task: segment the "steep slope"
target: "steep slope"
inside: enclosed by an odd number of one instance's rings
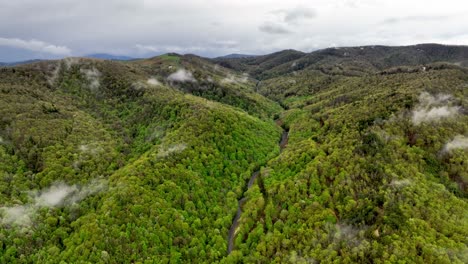
[[[238,107],[253,115],[264,118],[269,118],[280,112],[281,110],[277,103],[269,100],[255,92],[256,81],[247,74],[238,73],[214,64],[210,60],[193,55],[166,54],[161,56],[145,60],[140,60],[132,62],[131,64],[141,67],[145,72],[161,82],[179,89],[179,90],[212,100]]]
[[[157,258],[161,260],[202,259],[214,261],[225,255],[227,244],[226,238],[239,196],[252,170],[278,153],[277,141],[281,133],[272,121],[263,121],[238,109],[184,93],[169,87],[147,83],[148,75],[137,67],[124,63],[84,59],[68,59],[63,61],[42,63],[16,68],[1,69],[1,110],[2,119],[0,128],[2,229],[0,262],[10,263],[20,259],[26,262],[90,262],[130,262]]]
[[[334,78],[324,76],[307,80],[303,72],[301,83],[291,84],[291,90],[306,89],[300,96],[292,94],[282,99],[287,111],[283,114],[284,126],[289,129],[288,145],[278,158],[272,160],[260,171],[261,184],[249,190],[240,220],[239,231],[235,245],[236,249],[228,258],[231,262],[327,262],[362,263],[407,261],[413,263],[467,263],[467,240],[468,230],[467,198],[468,124],[468,70],[451,65],[450,67],[430,67],[424,71]],[[296,80],[294,75],[277,77],[292,81]],[[307,85],[315,85],[315,89],[307,90]],[[327,85],[317,85],[316,79]]]
[[[245,58],[217,58],[213,60],[215,62],[225,67],[233,69],[237,71],[247,72],[253,76],[258,79],[263,79],[265,74],[280,65],[284,65],[301,58],[307,54],[299,51],[293,50],[285,50],[267,55]]]
[[[463,67],[467,48],[436,45],[420,45],[405,47],[361,47],[323,50],[308,54],[291,51],[256,57],[216,61],[232,70],[215,64],[210,60],[191,55],[168,54],[149,59],[125,62],[73,58],[0,69],[0,246],[0,262],[141,263],[293,263],[321,262],[354,263],[468,263],[468,240],[468,70]]]

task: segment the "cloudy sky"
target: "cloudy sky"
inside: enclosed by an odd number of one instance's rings
[[[295,49],[307,52],[331,46],[382,45],[405,45],[432,42],[448,44],[468,45],[468,3],[464,0],[391,0],[215,0],[23,0],[0,0],[0,61],[13,61],[36,58],[53,58],[98,53],[106,53],[136,57],[144,57],[168,52],[191,53],[212,57],[232,53],[263,54],[284,49]]]

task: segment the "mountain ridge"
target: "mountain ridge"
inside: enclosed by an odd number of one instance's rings
[[[430,44],[416,47],[378,47],[332,48],[310,53],[288,50],[257,57],[221,60],[171,53],[145,59],[120,61],[86,58],[68,58],[0,68],[0,245],[0,262],[107,263],[131,262],[198,263],[275,263],[318,262],[367,263],[373,262],[460,263],[467,262],[468,155],[468,69],[461,62],[467,59],[466,47],[447,47]]]

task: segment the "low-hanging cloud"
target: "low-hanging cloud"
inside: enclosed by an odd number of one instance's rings
[[[40,191],[33,191],[29,193],[32,202],[22,205],[17,205],[9,207],[1,207],[0,212],[2,212],[2,216],[0,220],[0,224],[9,225],[30,226],[33,222],[38,210],[41,208],[49,208],[69,206],[82,200],[88,196],[102,191],[106,188],[107,182],[102,179],[94,179],[89,184],[82,186],[74,185],[70,185],[60,182],[52,184],[51,186]]]
[[[462,135],[457,135],[450,141],[446,143],[443,149],[444,152],[449,152],[456,149],[468,149],[468,137],[466,137]]]
[[[183,143],[178,144],[172,145],[168,147],[161,147],[157,155],[158,158],[163,158],[168,156],[174,153],[178,153],[181,152],[186,149],[187,145]]]
[[[71,55],[71,50],[65,46],[60,46],[33,39],[28,41],[17,38],[0,38],[0,46],[4,46],[9,47],[18,48],[31,51],[47,53],[55,55]]]
[[[423,92],[419,97],[419,104],[415,108],[412,113],[412,122],[416,125],[426,122],[438,121],[444,119],[452,117],[458,114],[460,107],[458,106],[452,106],[450,102],[452,98],[450,95],[442,94],[437,95],[433,96],[426,92]]]
[[[248,80],[248,75],[249,74],[245,73],[241,75],[243,76],[237,76],[232,74],[228,74],[225,78],[224,77],[221,81],[222,84],[237,84],[246,83]]]
[[[89,82],[89,88],[94,91],[98,89],[100,85],[100,83],[99,79],[101,75],[101,74],[97,69],[93,67],[92,69],[80,69],[80,72],[85,75],[85,77]]]
[[[150,78],[147,80],[147,84],[154,86],[159,86],[162,84],[155,78]]]
[[[184,69],[178,69],[177,71],[169,75],[167,78],[169,81],[182,82],[196,82],[196,80],[193,76],[191,72]]]

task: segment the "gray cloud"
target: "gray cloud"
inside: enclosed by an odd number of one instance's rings
[[[445,16],[435,15],[433,16],[414,16],[398,17],[394,17],[388,18],[382,21],[382,24],[394,24],[398,23],[417,22],[434,22],[446,20],[450,18],[450,16]]]
[[[259,30],[265,33],[272,34],[288,34],[292,33],[292,32],[283,26],[279,24],[269,23],[271,22],[267,22],[259,26]]]
[[[304,7],[295,7],[297,8],[290,9],[286,9],[274,11],[273,13],[280,15],[282,20],[287,23],[290,24],[296,23],[302,21],[300,20],[315,18],[317,15],[317,11],[316,13],[315,9]]]
[[[316,1],[298,0],[271,0],[266,4],[265,0],[238,1],[226,0],[211,1],[208,6],[205,0],[178,0],[166,1],[144,0],[103,0],[99,1],[85,0],[78,1],[66,0],[24,0],[12,1],[0,0],[0,33],[4,43],[0,49],[0,61],[12,61],[16,59],[39,58],[45,59],[71,55],[76,56],[95,53],[106,53],[136,57],[147,57],[169,52],[192,53],[204,56],[217,56],[232,53],[263,54],[284,49],[295,49],[307,51],[328,47],[334,42],[337,46],[376,45],[406,45],[424,42],[466,45],[468,40],[465,27],[466,19],[461,15],[452,15],[468,10],[468,2],[461,0],[447,0],[442,6],[439,2],[418,0],[413,1],[395,0],[391,2],[380,0],[320,0]],[[429,21],[429,16],[437,22],[428,27],[410,21],[422,20]],[[386,25],[381,23],[384,18],[389,18]]]
[[[189,46],[167,45],[148,45],[136,44],[135,46],[137,50],[141,53],[149,53],[147,52],[156,53],[166,53],[170,52],[185,53],[192,53],[197,52],[204,51],[206,48],[198,46]]]

